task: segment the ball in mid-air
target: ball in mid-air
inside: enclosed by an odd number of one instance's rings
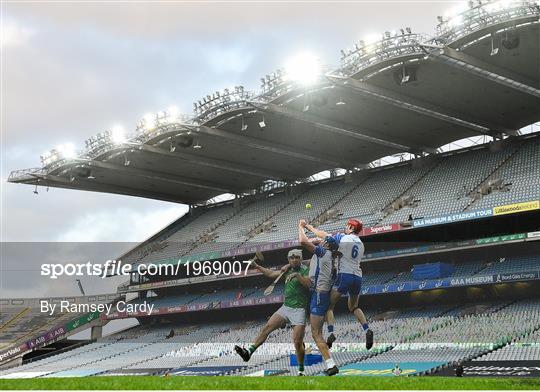
[[[306,203],[305,208],[307,209],[311,209],[312,208],[312,204],[310,203]]]

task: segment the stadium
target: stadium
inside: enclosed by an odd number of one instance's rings
[[[290,325],[273,331],[247,362],[235,352],[235,346],[248,347],[285,299],[284,280],[267,289],[287,261],[290,250],[300,248],[298,229],[301,220],[323,232],[340,233],[351,219],[363,222],[359,235],[364,245],[360,305],[374,334],[374,347],[366,348],[366,335],[342,298],[335,307],[335,341],[329,351],[342,379],[365,376],[430,378],[444,376],[533,378],[540,377],[540,122],[540,4],[536,1],[473,1],[435,22],[437,34],[432,37],[406,29],[385,33],[341,51],[340,68],[316,67],[312,58],[299,58],[299,64],[261,77],[261,89],[254,93],[241,86],[210,94],[195,103],[192,116],[169,110],[144,117],[131,133],[118,128],[90,137],[81,151],[66,144],[41,157],[42,167],[12,171],[7,181],[35,188],[60,188],[134,196],[189,205],[188,213],[124,254],[109,256],[131,267],[115,293],[57,298],[2,298],[0,318],[0,379],[96,378],[100,376],[225,376],[296,376],[300,373]],[[325,364],[308,326],[305,334],[306,376],[325,375]],[[138,320],[135,326],[106,336],[101,332],[107,323],[128,318]],[[42,312],[42,301],[53,304],[70,303],[79,305],[76,312]],[[91,338],[77,342],[69,337],[89,329]],[[303,248],[302,259],[309,266],[311,254]],[[255,260],[270,273],[266,274],[249,263]],[[109,269],[109,277],[119,275],[120,267]],[[154,266],[172,266],[151,273]]]

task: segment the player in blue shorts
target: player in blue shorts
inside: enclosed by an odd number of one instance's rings
[[[349,219],[346,225],[344,232],[331,236],[327,232],[315,228],[311,225],[307,224],[305,227],[319,238],[326,239],[326,242],[334,242],[333,246],[337,246],[337,252],[338,254],[336,266],[337,274],[336,280],[330,293],[330,303],[327,318],[329,336],[327,340],[327,344],[330,348],[336,339],[334,332],[334,325],[335,321],[333,310],[342,295],[348,294],[348,305],[349,311],[353,313],[361,324],[366,334],[366,347],[369,351],[373,345],[374,336],[368,325],[367,320],[363,312],[359,307],[359,299],[361,290],[362,278],[362,271],[360,267],[360,262],[364,253],[364,245],[359,237],[363,226],[359,220],[355,219]]]
[[[313,255],[310,262],[309,277],[290,275],[288,279],[297,279],[301,284],[310,289],[311,293],[311,298],[309,307],[311,330],[313,338],[326,363],[326,369],[325,373],[330,376],[337,374],[339,370],[331,357],[329,349],[323,335],[323,326],[326,313],[330,303],[330,296],[329,292],[332,284],[332,270],[333,266],[332,249],[332,244],[338,245],[334,242],[328,242],[324,241],[321,245],[316,245],[308,239],[305,233],[305,229],[306,222],[302,220],[298,224],[299,234],[299,241],[301,245]]]

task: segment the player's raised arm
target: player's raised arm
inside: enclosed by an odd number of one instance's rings
[[[302,247],[311,253],[315,253],[315,246],[309,239],[306,235],[305,232],[304,228],[306,227],[306,223],[304,220],[300,220],[298,225],[299,235],[299,242]]]
[[[316,228],[309,224],[307,224],[306,223],[305,228],[311,232],[316,236],[323,239],[330,235],[326,232],[324,230],[320,230]]]
[[[281,272],[279,271],[275,271],[261,266],[254,261],[253,260],[252,264],[254,268],[255,268],[268,278],[273,279],[277,278],[277,276],[279,276]]]

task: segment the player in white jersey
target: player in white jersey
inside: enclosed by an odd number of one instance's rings
[[[313,254],[310,262],[309,275],[308,277],[293,274],[289,275],[288,279],[297,279],[301,284],[310,289],[311,293],[311,298],[309,307],[310,315],[311,332],[314,340],[325,361],[327,369],[325,373],[330,376],[337,374],[339,370],[331,357],[329,349],[323,335],[323,327],[325,316],[329,306],[330,301],[330,297],[329,293],[331,289],[333,280],[332,276],[333,262],[332,250],[337,250],[337,246],[332,247],[335,242],[329,243],[317,240],[322,244],[316,245],[306,237],[305,230],[306,222],[302,220],[298,224],[299,234],[299,242],[304,248]]]
[[[342,295],[347,294],[349,311],[353,313],[361,324],[366,334],[366,347],[369,351],[373,345],[373,331],[369,329],[367,320],[362,310],[358,307],[362,280],[362,271],[360,267],[360,262],[364,252],[364,246],[358,235],[362,230],[362,223],[355,219],[349,219],[343,233],[339,233],[333,236],[322,230],[319,230],[308,224],[305,227],[319,238],[323,238],[327,243],[332,242],[336,244],[338,249],[338,253],[336,266],[337,274],[336,280],[330,294],[330,303],[327,318],[329,336],[326,344],[331,347],[336,338],[334,334],[334,325],[335,321],[333,310]]]

